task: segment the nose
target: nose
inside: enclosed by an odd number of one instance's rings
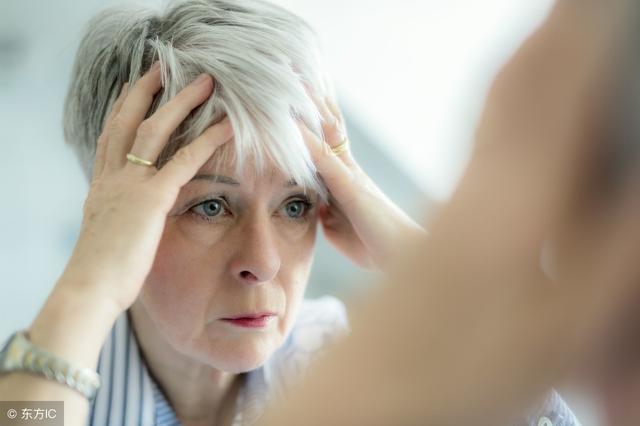
[[[281,259],[277,243],[277,236],[272,228],[269,218],[262,218],[255,214],[239,231],[238,243],[236,249],[236,253],[231,264],[231,272],[238,281],[250,284],[257,284],[270,281],[275,277],[281,266]]]

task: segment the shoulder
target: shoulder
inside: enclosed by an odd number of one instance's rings
[[[528,416],[525,423],[530,426],[581,426],[580,422],[566,403],[557,391],[551,390],[544,399],[543,403]]]
[[[325,296],[315,299],[304,299],[300,306],[296,321],[282,346],[275,352],[266,366],[266,371],[272,386],[280,392],[288,392],[303,375],[314,361],[349,331],[347,312],[344,303],[335,297],[331,296]]]
[[[315,299],[304,299],[301,304],[296,320],[285,344],[295,345],[302,349],[307,349],[309,350],[318,349],[331,340],[339,337],[348,332],[348,319],[345,304],[334,296],[325,296]]]

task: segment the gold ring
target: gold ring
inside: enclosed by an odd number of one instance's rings
[[[341,154],[349,149],[349,140],[348,138],[344,138],[341,142],[340,144],[335,147],[331,148],[331,152],[335,155],[337,156]]]
[[[134,164],[138,165],[147,166],[152,166],[153,162],[143,159],[129,152],[126,156],[127,160]]]

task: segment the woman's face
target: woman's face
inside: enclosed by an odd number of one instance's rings
[[[244,176],[234,176],[234,165],[213,171],[208,162],[182,190],[169,216],[153,267],[141,294],[141,302],[158,329],[175,350],[220,370],[235,372],[248,371],[261,365],[282,343],[293,323],[306,286],[312,262],[316,232],[318,196],[314,191],[306,193],[287,177],[273,169],[271,173],[255,177],[248,166]],[[272,314],[255,320],[248,319],[229,319]]]

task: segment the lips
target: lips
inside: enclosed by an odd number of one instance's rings
[[[225,318],[221,318],[221,321],[240,327],[249,328],[260,328],[265,327],[277,316],[273,313],[269,312],[265,312],[261,313],[253,313],[243,314],[231,317]]]
[[[258,313],[250,313],[237,315],[229,317],[221,318],[224,320],[247,319],[256,319],[268,316],[275,316],[275,313],[269,312],[262,312]]]

